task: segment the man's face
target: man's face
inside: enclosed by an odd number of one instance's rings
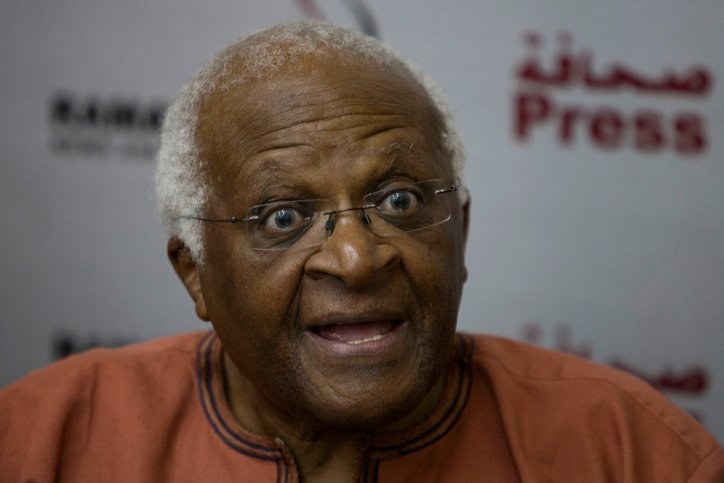
[[[319,427],[354,430],[380,428],[413,409],[440,378],[450,357],[460,296],[466,274],[464,264],[464,214],[456,194],[442,195],[452,211],[452,220],[439,226],[391,238],[377,238],[353,211],[338,215],[334,233],[317,248],[262,251],[251,249],[244,224],[205,224],[205,261],[199,272],[205,307],[227,354],[266,403]],[[439,123],[430,113],[429,101],[404,72],[341,64],[337,59],[311,59],[248,85],[242,93],[209,98],[203,107],[199,135],[203,156],[211,162],[208,177],[215,191],[205,214],[213,217],[244,216],[248,207],[279,200],[328,198],[336,210],[360,206],[363,196],[396,180],[453,179],[452,168],[436,142]]]

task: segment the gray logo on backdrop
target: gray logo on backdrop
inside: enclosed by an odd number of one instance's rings
[[[106,98],[92,95],[83,96],[63,91],[52,96],[49,103],[49,146],[52,153],[59,156],[93,158],[98,159],[111,158],[127,160],[149,161],[154,158],[158,145],[158,134],[167,105],[166,101],[145,101],[133,98],[110,97]]]

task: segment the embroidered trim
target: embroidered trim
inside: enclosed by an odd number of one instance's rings
[[[215,394],[213,382],[214,364],[212,357],[214,353],[214,345],[219,342],[215,334],[212,330],[199,343],[197,351],[197,382],[201,406],[214,432],[221,438],[223,442],[236,451],[257,458],[268,461],[277,461],[282,459],[281,451],[277,448],[266,446],[249,440],[233,430],[224,419],[216,402],[224,399],[222,395]]]
[[[438,419],[424,426],[421,432],[408,437],[399,443],[378,446],[372,445],[366,451],[367,464],[363,466],[361,481],[377,481],[379,465],[382,461],[406,455],[423,449],[435,443],[449,433],[455,426],[467,404],[472,385],[470,360],[474,347],[474,340],[468,335],[458,334],[461,347],[461,352],[457,361],[457,369],[452,376],[456,378],[454,394],[448,406]],[[252,441],[230,427],[219,407],[219,401],[224,401],[224,395],[218,393],[219,389],[214,387],[214,365],[220,365],[220,361],[214,361],[215,348],[220,344],[215,332],[211,331],[200,340],[197,350],[197,383],[200,402],[205,415],[213,430],[222,441],[233,450],[245,455],[263,460],[277,462],[277,482],[288,482],[290,477],[288,468],[281,449]]]
[[[370,445],[368,456],[368,462],[362,476],[361,481],[378,481],[379,464],[383,461],[410,454],[432,445],[448,434],[454,427],[461,416],[466,406],[471,392],[472,384],[471,366],[470,362],[474,348],[474,339],[466,334],[459,334],[458,336],[461,346],[461,352],[457,361],[457,370],[453,377],[457,377],[455,392],[453,397],[447,408],[438,420],[426,424],[423,431],[398,443],[381,446]]]

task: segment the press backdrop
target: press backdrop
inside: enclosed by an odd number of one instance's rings
[[[0,22],[0,385],[66,354],[97,344],[115,345],[204,327],[165,258],[165,235],[152,208],[152,172],[159,124],[169,100],[208,57],[233,39],[279,21],[318,16],[380,37],[437,79],[457,118],[468,152],[465,181],[473,197],[472,226],[467,254],[470,278],[465,288],[459,326],[465,330],[500,334],[567,351],[633,371],[659,387],[724,440],[724,93],[720,85],[724,77],[724,4],[720,1],[514,1],[326,0],[228,1],[4,0]]]

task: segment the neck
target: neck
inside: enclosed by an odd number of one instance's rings
[[[284,446],[292,453],[298,467],[302,481],[327,482],[350,481],[357,471],[360,457],[365,448],[370,433],[387,433],[407,429],[422,421],[435,408],[443,393],[445,376],[441,377],[418,405],[404,417],[391,423],[367,432],[357,432],[341,431],[301,420],[298,416],[282,410],[262,396],[225,353],[223,362],[227,401],[234,416],[247,430],[282,441]]]

